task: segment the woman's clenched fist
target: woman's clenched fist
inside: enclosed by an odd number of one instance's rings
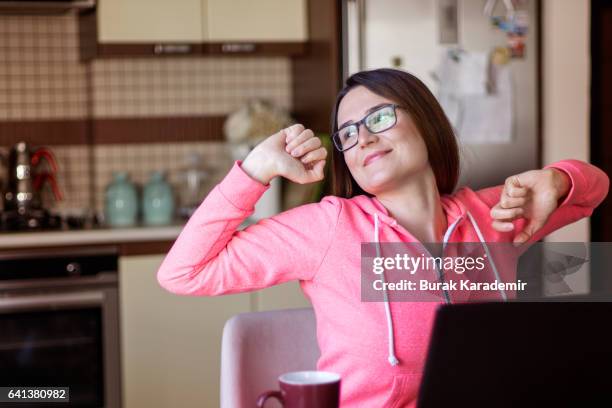
[[[305,184],[322,180],[324,176],[324,170],[327,153],[320,140],[310,129],[306,129],[300,124],[295,124],[265,139],[253,149],[242,163],[242,168],[248,175],[264,184],[268,184],[275,176],[281,176],[296,183]]]
[[[524,218],[529,221],[522,230],[515,232],[514,244],[519,245],[530,240],[535,233],[544,226],[550,216],[556,209],[561,198],[567,194],[571,186],[571,179],[562,171],[551,168],[539,170],[532,170],[507,178],[499,201],[491,210],[492,224],[493,228],[501,232],[508,232],[514,229],[513,221],[519,218]]]

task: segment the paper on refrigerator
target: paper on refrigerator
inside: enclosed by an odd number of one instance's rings
[[[513,92],[511,71],[509,65],[489,65],[488,53],[481,52],[453,51],[455,52],[444,52],[437,72],[438,84],[438,99],[461,141],[465,143],[507,143],[513,140]]]

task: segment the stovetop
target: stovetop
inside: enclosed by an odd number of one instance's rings
[[[31,209],[24,212],[20,212],[15,210],[0,212],[0,232],[48,231],[89,229],[97,227],[101,224],[96,216],[63,216],[59,214],[51,212],[45,209]]]

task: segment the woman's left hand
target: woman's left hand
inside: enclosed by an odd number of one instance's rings
[[[503,233],[514,230],[513,220],[525,217],[528,221],[522,231],[515,235],[514,244],[518,245],[528,241],[539,229],[543,227],[552,213],[558,206],[559,200],[567,194],[571,186],[571,180],[563,171],[551,168],[539,170],[533,170],[518,174],[507,178],[499,201],[491,210],[490,214],[493,219],[492,224],[493,228]]]

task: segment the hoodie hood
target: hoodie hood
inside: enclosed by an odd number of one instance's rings
[[[385,224],[393,226],[397,225],[397,221],[391,217],[388,211],[377,198],[364,195],[358,195],[350,199],[350,201],[364,212],[372,216],[378,213],[379,220]],[[460,200],[453,200],[449,195],[444,195],[440,197],[441,204],[446,215],[449,226],[455,219],[466,216],[467,209]],[[464,188],[457,190],[459,191]]]

